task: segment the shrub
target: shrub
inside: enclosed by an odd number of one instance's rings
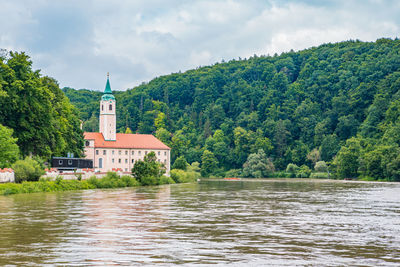
[[[325,161],[318,161],[317,163],[316,161],[314,168],[316,172],[326,172],[328,171],[328,167]]]
[[[142,177],[140,181],[141,185],[147,186],[148,185],[158,185],[158,181],[157,177],[151,176],[146,176]]]
[[[241,169],[232,169],[230,170],[225,173],[225,177],[229,178],[230,177],[240,177],[242,176],[242,172]]]
[[[161,176],[159,179],[158,183],[159,185],[168,184],[173,184],[175,183],[173,179],[170,177],[165,176]]]
[[[295,174],[293,173],[291,173],[283,171],[278,171],[280,172],[274,172],[272,176],[272,177],[281,178],[294,178],[295,176]]]
[[[302,165],[296,173],[296,177],[301,178],[307,178],[309,177],[311,173],[311,169],[307,166],[306,165]]]
[[[325,178],[325,179],[329,178],[329,174],[326,172],[314,172],[316,173],[311,173],[310,176],[310,178]]]
[[[196,180],[196,179],[200,177],[200,174],[196,172],[186,172],[182,170],[176,169],[172,170],[171,171],[171,177],[174,182],[179,183],[183,183],[192,182]]]
[[[27,157],[23,160],[19,160],[12,165],[12,169],[14,170],[15,176],[15,180],[17,183],[21,183],[23,181],[38,181],[41,175],[43,175],[45,172],[37,161],[31,158]]]
[[[287,165],[286,172],[291,173],[296,173],[299,169],[299,168],[296,164],[292,163],[290,163]]]
[[[128,187],[132,187],[139,186],[140,184],[136,179],[129,175],[123,175],[122,177],[121,175],[121,180],[123,181],[127,188]]]

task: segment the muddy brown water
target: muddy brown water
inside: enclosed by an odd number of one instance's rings
[[[91,190],[55,193],[22,194],[0,197],[0,265],[48,266],[57,265],[76,266],[113,265],[183,265],[283,266],[400,266],[400,184],[344,182],[311,180],[280,179],[263,181],[202,181],[198,183],[111,190]]]

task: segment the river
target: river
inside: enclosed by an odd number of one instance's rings
[[[198,184],[183,184],[112,190],[93,190],[53,193],[22,194],[0,197],[0,265],[65,265],[69,266],[80,265],[173,265],[180,264],[191,265],[284,266],[306,265],[311,266],[400,266],[400,184],[386,183],[366,183],[335,181],[281,179],[262,181],[203,181]]]

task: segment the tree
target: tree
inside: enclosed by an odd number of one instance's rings
[[[297,172],[299,168],[296,164],[290,163],[287,165],[286,172],[291,173],[293,174]]]
[[[142,162],[141,160],[136,161],[132,169],[132,174],[137,180],[143,184],[143,179],[146,178],[150,177],[155,178],[160,178],[165,172],[165,168],[161,163],[157,162],[157,158],[154,152],[153,151],[145,155],[145,156]]]
[[[0,124],[0,168],[10,167],[18,158],[19,154],[19,149],[17,143],[16,145],[17,139],[12,137],[13,131],[13,130],[6,127]]]
[[[319,161],[317,162],[316,162],[314,167],[315,171],[320,172],[326,172],[328,171],[328,167],[325,161]]]
[[[336,135],[334,134],[330,135],[328,135],[324,137],[321,143],[320,150],[320,152],[321,160],[326,161],[330,161],[337,153],[340,149],[340,146],[339,141]]]
[[[243,168],[243,175],[246,177],[250,177],[257,178],[266,177],[272,172],[275,170],[274,166],[271,160],[272,159],[267,158],[265,152],[261,149],[256,153],[250,154],[248,157],[247,161],[244,163]]]
[[[128,127],[127,127],[125,131],[125,134],[132,134],[133,133],[131,129]]]
[[[0,59],[0,84],[2,94],[0,94],[0,123],[7,127],[12,128],[22,155],[36,155],[48,158],[53,155],[58,156],[66,155],[69,151],[78,156],[82,154],[83,150],[83,134],[80,128],[81,123],[78,117],[78,113],[74,106],[72,106],[68,99],[60,89],[57,81],[47,76],[41,77],[40,72],[32,70],[32,63],[29,58],[25,53],[18,53],[10,52],[10,57],[6,59]]]
[[[307,159],[311,161],[314,166],[320,159],[320,153],[318,149],[316,148],[315,148],[307,154]]]
[[[218,160],[217,160],[212,152],[208,150],[205,150],[201,158],[202,162],[201,163],[201,175],[204,177],[209,177],[209,175],[216,171],[218,164]]]
[[[187,168],[188,163],[187,162],[184,156],[181,156],[177,158],[172,166],[173,169],[177,169],[186,170]]]
[[[89,120],[85,121],[83,124],[83,130],[87,132],[94,132],[98,131],[99,127],[99,120],[98,115],[97,117],[95,113],[93,113]]]
[[[361,150],[360,141],[354,137],[346,141],[346,145],[342,147],[335,158],[334,163],[337,167],[337,173],[339,177],[344,178],[350,178],[359,176],[358,175],[359,162],[360,150]]]

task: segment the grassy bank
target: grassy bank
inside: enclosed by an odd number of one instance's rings
[[[119,176],[115,173],[110,172],[105,177],[101,178],[92,177],[87,180],[63,180],[60,176],[53,181],[46,179],[41,179],[38,181],[34,182],[10,183],[0,184],[0,195],[6,195],[24,193],[51,192],[75,190],[93,189],[100,188],[116,188],[133,187],[149,185],[153,185],[170,184],[182,182],[189,182],[194,181],[194,178],[188,176],[188,179],[182,179],[182,176],[185,176],[185,173],[180,173],[180,178],[174,180],[173,178],[164,176],[158,177],[147,177],[140,182],[131,176],[129,175]]]

